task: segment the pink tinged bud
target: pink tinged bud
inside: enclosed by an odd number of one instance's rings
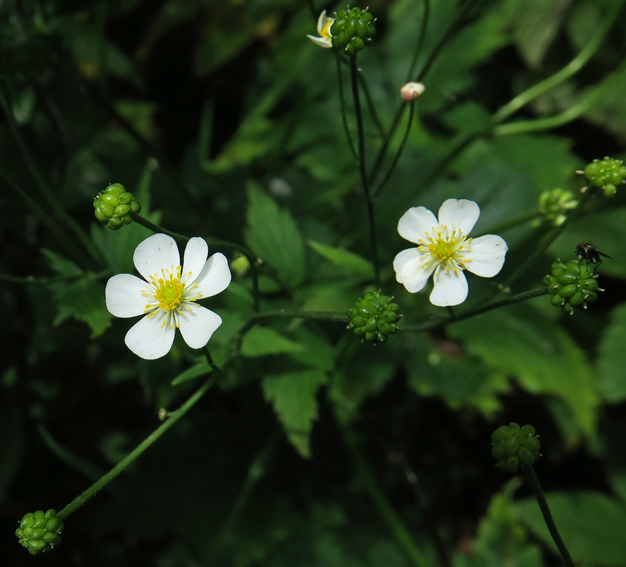
[[[421,83],[413,82],[409,82],[400,88],[401,97],[404,102],[411,102],[416,100],[423,94],[425,90],[425,86]]]

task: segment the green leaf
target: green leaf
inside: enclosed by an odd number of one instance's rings
[[[303,238],[292,216],[289,211],[280,209],[276,203],[260,189],[251,184],[248,188],[248,197],[249,203],[247,216],[248,222],[248,227],[245,232],[245,237],[249,247],[266,262],[276,269],[280,279],[289,287],[296,287],[304,280],[305,266],[305,251]]]
[[[2,434],[0,437],[0,465],[0,502],[2,502],[6,490],[12,477],[13,477],[19,466],[23,435],[19,408],[13,405],[3,405],[0,408],[0,430]]]
[[[375,276],[372,264],[359,255],[344,249],[329,246],[309,239],[308,244],[317,252],[335,265],[341,268],[349,275],[358,277],[361,279],[371,279]]]
[[[513,0],[513,4],[516,5],[511,22],[515,29],[514,33],[519,51],[531,69],[540,65],[550,45],[556,36],[564,13],[562,0]]]
[[[453,563],[454,567],[476,567],[514,565],[518,567],[539,567],[543,565],[541,549],[536,545],[528,542],[528,537],[520,522],[520,516],[513,501],[513,493],[523,482],[520,477],[513,477],[505,486],[502,492],[495,495],[491,500],[485,517],[481,520],[476,538],[473,542],[471,555],[457,553]]]
[[[51,269],[60,275],[67,276],[77,276],[83,273],[81,269],[73,262],[57,253],[42,247],[41,252],[47,259]]]
[[[265,398],[270,402],[285,430],[289,440],[300,455],[306,458],[310,458],[310,434],[313,422],[318,416],[318,408],[316,395],[320,387],[326,383],[326,373],[319,370],[306,370],[308,371],[288,373],[264,377],[262,386]]]
[[[611,567],[624,567],[624,543],[626,539],[626,508],[605,494],[584,491],[573,493],[552,492],[546,495],[549,507],[562,538],[575,562],[585,562],[593,565]],[[557,552],[553,542],[542,516],[536,500],[529,498],[517,502],[517,508],[521,517],[534,533]]]
[[[600,386],[600,391],[605,401],[609,403],[617,403],[626,399],[626,380],[624,374],[624,368],[626,368],[626,350],[624,346],[626,342],[626,303],[623,303],[612,311],[610,323],[603,333],[599,346],[599,353],[597,361],[598,375]]]
[[[394,376],[396,368],[396,364],[391,357],[379,357],[379,352],[385,346],[375,347],[368,343],[359,345],[358,354],[350,361],[348,370],[335,372],[330,383],[328,395],[335,405],[335,410],[342,419],[352,419],[356,414],[361,404],[367,399],[379,393]]]
[[[485,372],[483,364],[474,357],[464,356],[456,344],[443,341],[432,342],[421,336],[410,337],[403,347],[410,353],[407,359],[408,384],[419,396],[440,396],[452,409],[460,409],[468,406],[477,408],[488,416],[492,416],[501,406],[498,395],[510,389],[507,379],[502,374]],[[456,349],[458,356],[453,356]]]
[[[241,351],[242,355],[251,358],[284,353],[301,352],[305,350],[304,346],[285,337],[272,329],[263,327],[256,326],[249,331],[244,337]]]
[[[527,304],[523,307],[514,306],[487,313],[458,323],[450,327],[450,334],[465,341],[468,352],[480,356],[492,371],[515,377],[523,388],[532,393],[556,395],[568,403],[574,414],[581,431],[588,435],[594,435],[596,427],[596,412],[599,400],[594,385],[594,377],[584,353],[569,335]],[[546,301],[544,296],[534,301]]]
[[[104,290],[102,285],[97,282],[93,273],[87,273],[85,276],[68,285],[63,284],[55,296],[58,311],[53,323],[55,327],[71,317],[86,323],[90,326],[95,337],[102,335],[109,326],[112,316],[106,308]]]

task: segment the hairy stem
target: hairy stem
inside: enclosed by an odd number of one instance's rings
[[[61,521],[63,521],[113,480],[131,464],[169,429],[173,425],[189,411],[215,383],[216,377],[212,376],[177,410],[169,414],[169,418],[165,421],[152,433],[129,454],[106,474],[59,512],[57,516]]]

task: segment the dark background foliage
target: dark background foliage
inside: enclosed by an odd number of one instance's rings
[[[262,309],[347,310],[366,289],[370,269],[352,271],[315,251],[310,240],[369,257],[365,210],[356,167],[341,126],[335,57],[305,39],[316,30],[310,4],[294,0],[126,0],[89,2],[17,0],[0,4],[0,77],[4,108],[0,121],[0,301],[2,307],[0,393],[0,557],[3,565],[128,566],[352,566],[403,567],[412,563],[374,504],[348,439],[364,458],[378,486],[433,566],[560,565],[524,483],[496,470],[490,452],[490,432],[507,422],[533,423],[541,435],[543,458],[535,465],[573,555],[589,565],[625,566],[626,504],[624,341],[626,337],[624,295],[626,223],[625,196],[593,201],[582,216],[514,287],[515,292],[537,287],[555,257],[570,258],[578,241],[591,241],[615,258],[602,266],[603,297],[587,312],[564,317],[542,297],[424,335],[403,332],[377,347],[359,343],[340,323],[275,320],[244,342],[242,354],[216,387],[134,465],[66,521],[62,546],[36,559],[19,546],[13,532],[24,512],[65,506],[159,425],[158,409],[175,409],[200,382],[171,382],[199,360],[178,339],[170,355],[157,363],[137,359],[122,343],[130,321],[112,319],[104,305],[104,285],[111,274],[133,271],[132,250],[150,231],[134,224],[114,233],[99,226],[93,217],[92,198],[109,183],[121,182],[141,201],[146,217],[174,231],[246,244],[266,261],[261,267]],[[514,117],[529,120],[559,114],[597,88],[601,95],[594,106],[575,120],[546,131],[500,136],[484,130],[490,115],[524,89],[561,69],[586,45],[610,3],[595,0],[453,1],[433,1],[418,66],[426,86],[403,156],[376,205],[384,292],[395,295],[408,324],[442,315],[421,293],[410,297],[395,281],[390,261],[404,246],[395,231],[398,217],[411,205],[435,209],[449,197],[475,199],[483,211],[476,233],[485,233],[523,213],[533,213],[540,191],[560,186],[577,192],[584,182],[573,172],[595,158],[623,156],[626,134],[624,9],[592,60],[578,74],[532,101]],[[381,122],[387,128],[400,104],[397,88],[406,80],[424,10],[422,2],[375,0],[369,6],[378,19],[378,39],[359,59]],[[236,275],[230,289],[211,305],[225,322],[210,344],[217,360],[225,360],[233,333],[252,315],[249,276]],[[502,233],[510,247],[504,278],[535,249],[539,233],[525,224]],[[367,154],[374,157],[382,137],[366,112]],[[475,304],[492,293],[492,282],[472,279],[469,287]]]

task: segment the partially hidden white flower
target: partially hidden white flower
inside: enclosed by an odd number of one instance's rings
[[[504,239],[496,235],[487,235],[472,239],[468,235],[479,218],[480,208],[475,202],[467,200],[448,199],[440,207],[437,219],[433,213],[424,207],[413,207],[402,216],[398,224],[398,233],[404,238],[418,246],[401,251],[395,258],[393,263],[397,281],[403,284],[409,292],[414,293],[424,288],[430,276],[434,274],[434,287],[430,295],[431,303],[438,306],[454,306],[464,302],[468,294],[468,284],[464,271],[466,270],[482,277],[492,277],[498,274],[503,266],[508,247]]]
[[[185,341],[194,350],[205,346],[214,332],[221,324],[222,320],[219,315],[197,304],[197,300],[213,296],[225,290],[231,281],[231,275],[226,257],[222,253],[217,253],[208,258],[208,246],[205,240],[199,237],[191,238],[185,248],[183,264],[181,268],[179,251],[173,238],[163,234],[155,234],[139,244],[135,250],[133,257],[135,267],[145,280],[129,274],[118,274],[109,279],[105,291],[107,308],[113,316],[124,318],[135,317],[142,314],[146,315],[126,333],[125,342],[129,349],[141,358],[152,360],[165,356],[172,346],[177,327]]]
[[[335,22],[334,18],[326,17],[326,10],[323,10],[318,19],[317,26],[317,30],[319,37],[308,35],[306,36],[319,46],[325,48],[332,48],[332,35],[330,31],[330,27]]]

